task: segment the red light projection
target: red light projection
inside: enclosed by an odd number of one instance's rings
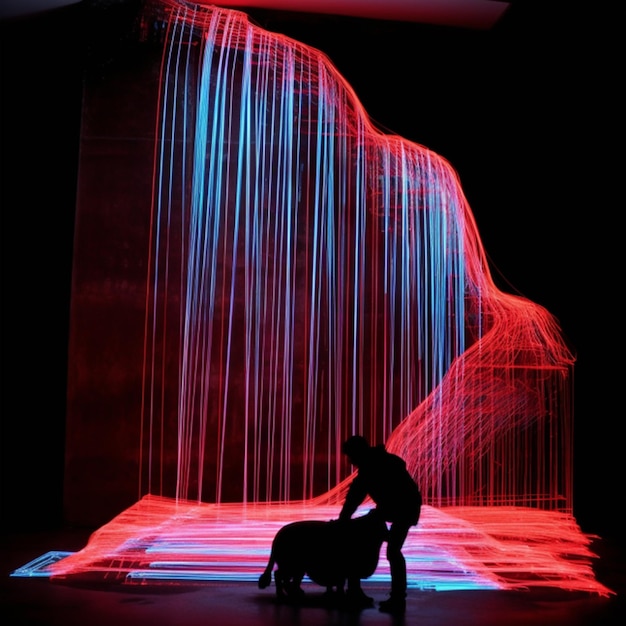
[[[171,0],[160,3],[165,28],[156,150],[146,305],[138,503],[95,534],[84,550],[51,566],[53,576],[113,570],[126,578],[145,581],[158,571],[162,579],[259,576],[277,526],[296,519],[336,517],[351,475],[340,446],[350,434],[360,433],[403,457],[425,496],[425,513],[406,544],[410,586],[515,588],[542,585],[610,593],[593,579],[588,542],[572,517],[572,356],[551,313],[527,299],[500,291],[493,282],[475,221],[454,169],[439,155],[402,137],[386,135],[375,129],[351,88],[322,53],[286,37],[259,29],[241,12]],[[440,577],[432,559],[443,562],[442,571],[466,571],[461,583]]]

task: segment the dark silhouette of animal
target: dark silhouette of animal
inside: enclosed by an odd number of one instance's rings
[[[384,520],[374,508],[367,514],[344,521],[334,520],[329,521],[307,520],[293,522],[284,526],[277,532],[273,541],[269,561],[258,582],[259,588],[264,589],[271,584],[273,566],[277,598],[293,600],[303,596],[301,583],[305,575],[313,582],[326,588],[328,593],[343,594],[346,581],[358,581],[360,590],[360,580],[372,576],[378,564],[380,549],[387,536],[388,529]],[[349,593],[356,590],[349,588]]]

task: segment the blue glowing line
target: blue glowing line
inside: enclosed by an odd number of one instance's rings
[[[75,552],[59,551],[50,551],[9,573],[11,577],[23,577],[32,578],[36,577],[49,578],[50,572],[46,570],[52,565],[73,554]]]
[[[246,561],[238,555],[236,560],[202,561],[151,561],[148,569],[142,568],[132,570],[125,574],[125,579],[128,583],[147,582],[177,583],[190,582],[257,582],[260,569],[257,561]],[[437,563],[424,558],[423,562],[425,575],[419,579],[414,576],[410,577],[407,586],[411,589],[429,589],[438,591],[457,590],[500,589],[499,585],[469,572],[459,571],[455,576],[446,571],[445,576],[433,575],[432,570],[437,567]],[[75,553],[60,551],[50,551],[11,572],[10,577],[35,578],[50,578],[51,572],[46,568]],[[382,568],[366,580],[367,584],[388,584],[389,572]],[[303,584],[318,587],[307,577],[303,579]],[[212,552],[216,555],[230,553],[225,550]],[[407,557],[407,564],[409,568],[415,560]],[[146,553],[156,553],[160,550],[150,549]]]

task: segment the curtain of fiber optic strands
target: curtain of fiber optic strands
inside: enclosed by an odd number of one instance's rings
[[[344,438],[357,432],[403,456],[429,503],[438,506],[512,504],[571,510],[571,356],[550,313],[526,299],[500,292],[492,282],[476,227],[454,169],[442,158],[420,145],[376,131],[352,90],[323,54],[298,42],[256,27],[240,12],[171,1],[165,2],[164,43],[159,96],[147,286],[142,395],[140,492],[208,502],[330,501],[342,495],[352,469],[340,452]]]

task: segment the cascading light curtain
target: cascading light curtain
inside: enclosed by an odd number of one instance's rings
[[[337,502],[343,495],[351,469],[339,451],[346,437],[357,432],[403,456],[431,506],[516,505],[568,511],[572,510],[572,356],[551,313],[522,297],[501,292],[493,283],[477,228],[456,173],[446,159],[407,139],[381,133],[371,122],[352,89],[321,52],[253,25],[245,14],[200,3],[158,1],[165,28],[156,152],[146,317],[139,496],[150,494],[207,502]]]

